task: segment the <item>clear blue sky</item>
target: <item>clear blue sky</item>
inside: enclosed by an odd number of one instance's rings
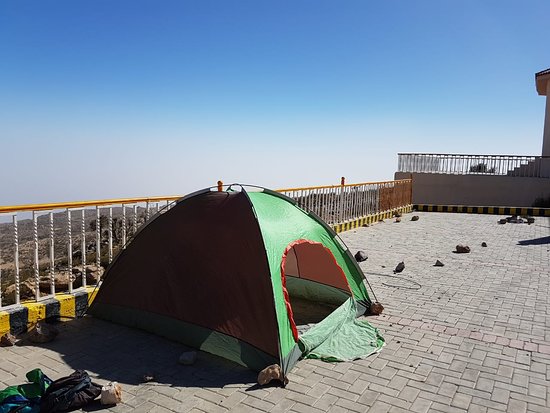
[[[349,182],[391,179],[396,168],[398,152],[493,153],[541,154],[545,99],[536,95],[533,73],[550,67],[550,1],[501,1],[466,0],[336,1],[309,0],[275,1],[224,1],[2,0],[0,4],[0,205],[12,204],[184,193],[213,184],[219,179],[276,187],[337,183],[343,174]]]

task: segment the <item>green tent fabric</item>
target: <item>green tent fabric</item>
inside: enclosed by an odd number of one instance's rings
[[[377,330],[368,321],[356,319],[356,306],[354,300],[349,299],[325,319],[300,336],[299,343],[304,358],[319,359],[330,362],[349,361],[366,357],[381,350],[384,344],[384,340]]]
[[[320,339],[324,331],[328,334],[330,321],[318,325],[319,345],[326,359],[346,359],[350,357],[362,357],[373,352],[369,340],[365,341],[368,322],[355,322],[355,317],[369,313],[371,301],[365,285],[365,277],[348,249],[335,232],[316,215],[299,207],[293,199],[264,188],[245,188],[238,185],[224,191],[207,189],[188,195],[166,210],[162,211],[142,227],[106,270],[101,286],[89,310],[92,315],[130,326],[140,328],[227,358],[255,370],[260,370],[271,364],[279,363],[285,376],[304,354],[301,348],[293,300],[304,299],[317,304],[329,304],[336,308],[348,302],[335,313],[349,327],[342,328],[339,334],[351,334],[356,350],[340,354],[334,345],[322,344]],[[376,344],[378,350],[383,342],[377,335]]]
[[[292,335],[291,321],[287,314],[281,276],[281,258],[287,246],[297,239],[306,239],[313,242],[317,242],[328,248],[335,258],[338,266],[343,269],[351,290],[355,298],[366,305],[369,300],[366,288],[363,282],[364,276],[342,244],[338,242],[339,238],[319,219],[311,219],[311,215],[307,214],[284,198],[272,195],[266,196],[266,192],[249,192],[249,196],[257,216],[268,256],[268,258],[275,297],[275,303],[278,320],[283,357],[288,357],[297,343]],[[363,307],[362,312],[366,311]]]

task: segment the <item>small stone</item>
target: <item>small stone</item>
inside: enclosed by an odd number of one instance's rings
[[[534,217],[527,217],[527,222],[529,225],[534,223],[535,221]]]
[[[401,222],[401,218],[397,217],[395,220],[395,223],[400,223]]]
[[[394,271],[394,273],[400,273],[404,270],[405,266],[404,262],[403,261],[399,263],[396,267]]]
[[[265,385],[274,380],[279,380],[285,387],[288,383],[288,378],[284,376],[279,365],[273,364],[263,369],[258,375],[257,381],[259,385]]]
[[[38,323],[31,327],[28,333],[27,337],[31,342],[36,343],[46,343],[51,341],[57,336],[59,332],[54,326],[42,323]]]
[[[368,258],[367,254],[364,251],[360,250],[361,251],[356,251],[358,252],[354,256],[357,262],[362,262],[367,260]]]
[[[379,315],[383,312],[384,308],[382,304],[378,302],[374,302],[376,303],[371,303],[370,308],[370,313],[374,315]]]
[[[411,219],[411,221],[417,221],[419,220],[419,216],[418,215],[414,215]]]
[[[191,365],[195,363],[197,355],[197,351],[186,351],[188,352],[183,352],[180,356],[178,360],[179,364],[186,365]]]
[[[464,245],[460,244],[456,246],[456,253],[470,253],[470,247],[466,245]]]
[[[508,221],[505,219],[501,219],[497,222],[500,224],[506,224]]]
[[[7,347],[15,345],[16,341],[17,341],[16,337],[9,332],[6,333],[0,337],[0,347]]]
[[[156,377],[154,373],[145,373],[141,378],[143,383],[145,383],[152,382],[156,380]]]
[[[481,247],[487,247],[487,243],[486,242],[482,242],[481,245]]]
[[[444,265],[440,260],[436,260],[435,264],[434,265],[434,266],[439,267],[443,267]]]

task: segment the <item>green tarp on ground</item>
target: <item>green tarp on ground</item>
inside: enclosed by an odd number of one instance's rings
[[[324,361],[349,361],[366,357],[380,350],[384,344],[384,340],[377,330],[366,320],[356,318],[356,304],[353,299],[349,299],[322,321],[300,336],[299,343],[304,358],[320,359]]]

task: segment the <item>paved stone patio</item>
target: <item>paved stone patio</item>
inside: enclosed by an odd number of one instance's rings
[[[181,366],[176,362],[184,346],[148,334],[87,317],[61,324],[58,340],[41,346],[23,345],[0,349],[0,387],[22,383],[28,370],[39,367],[53,379],[68,374],[75,369],[85,369],[101,383],[117,379],[123,386],[125,402],[109,410],[116,412],[202,411],[209,412],[283,412],[406,412],[497,412],[550,412],[550,316],[549,312],[550,246],[550,218],[536,218],[535,224],[497,224],[498,216],[433,213],[418,213],[420,220],[412,223],[408,213],[399,224],[389,221],[343,233],[342,237],[353,252],[359,249],[366,250],[370,258],[361,265],[385,309],[384,315],[368,318],[381,331],[388,342],[382,352],[365,360],[332,364],[311,360],[300,361],[289,377],[288,387],[256,387],[254,373],[225,360],[200,352],[195,366]],[[454,246],[460,243],[470,245],[471,254],[453,254]],[[395,265],[403,259],[407,267],[398,278],[392,278]],[[155,374],[156,382],[141,383],[143,374]],[[437,258],[444,263],[445,267],[433,267]],[[88,411],[100,410],[102,405],[90,405]],[[484,240],[489,247],[480,247]]]

